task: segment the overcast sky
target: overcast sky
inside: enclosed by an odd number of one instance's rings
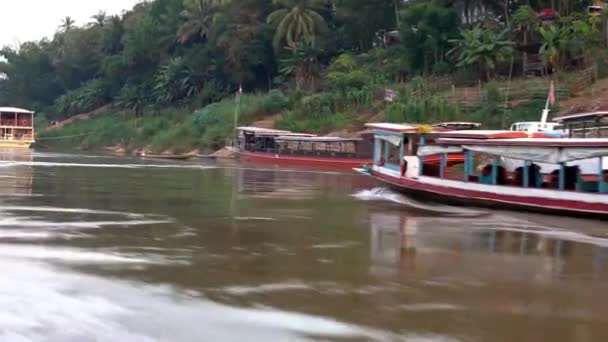
[[[44,37],[51,37],[56,31],[64,17],[71,16],[78,26],[88,23],[91,16],[103,9],[109,14],[118,14],[142,0],[0,0],[2,7],[0,14],[0,46],[9,45],[15,47],[20,43],[31,40],[39,40]]]

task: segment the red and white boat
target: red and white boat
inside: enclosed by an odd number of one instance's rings
[[[426,198],[449,203],[500,208],[512,208],[564,214],[608,217],[608,173],[600,166],[594,175],[582,175],[578,166],[569,166],[573,161],[596,160],[596,165],[603,165],[602,159],[608,155],[608,139],[545,138],[542,132],[487,131],[466,131],[444,132],[433,135],[415,133],[409,125],[381,124],[368,124],[374,131],[375,146],[374,163],[360,171],[369,174],[396,190],[416,195],[417,200]],[[509,172],[501,163],[501,158],[505,158],[523,161],[523,166]],[[548,174],[542,173],[539,163],[557,165],[557,169]],[[440,159],[438,168],[428,168],[429,158]],[[463,156],[462,162],[450,162],[450,156]]]
[[[237,132],[237,146],[236,151],[241,161],[255,163],[292,166],[319,167],[341,169],[348,169],[357,168],[372,162],[373,146],[371,133],[363,134],[359,137],[352,138],[330,137],[322,137],[310,134],[254,127],[238,127]]]

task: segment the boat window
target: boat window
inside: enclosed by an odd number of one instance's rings
[[[389,148],[389,156],[387,162],[388,163],[396,165],[400,165],[401,160],[400,153],[400,148],[401,147],[390,144],[388,144]]]

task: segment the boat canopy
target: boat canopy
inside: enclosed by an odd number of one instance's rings
[[[596,121],[608,115],[608,111],[598,111],[594,112],[591,112],[571,114],[558,117],[553,120],[562,123],[567,124],[567,123]]]
[[[390,123],[369,123],[365,126],[371,129],[387,131],[397,133],[415,133],[419,129],[419,125],[402,124]]]
[[[253,134],[257,136],[280,136],[284,137],[287,136],[308,137],[312,137],[317,136],[313,134],[301,133],[296,133],[289,131],[263,128],[255,127],[237,127],[236,130],[240,132]]]
[[[363,140],[360,138],[352,138],[330,137],[308,136],[297,136],[290,135],[286,136],[280,136],[274,139],[278,142],[303,142],[326,143],[340,143],[357,142]]]
[[[29,110],[13,107],[0,107],[0,113],[9,113],[28,114],[34,114],[35,112]]]
[[[459,131],[452,131],[444,132],[440,133],[440,137],[453,138],[459,138],[478,139],[482,140],[491,139],[510,139],[527,138],[531,137],[536,139],[537,138],[546,138],[551,136],[547,134],[542,132],[527,132],[521,131],[499,130],[463,130]]]
[[[444,138],[437,140],[435,145],[422,146],[419,148],[418,155],[423,156],[442,153],[457,153],[465,150],[509,158],[544,163],[557,164],[586,159],[608,156],[608,139],[532,139],[528,138],[524,139],[501,139],[485,140],[463,139]]]
[[[443,122],[432,125],[432,126],[436,128],[444,128],[458,130],[473,129],[481,127],[482,125],[481,123],[473,122]]]

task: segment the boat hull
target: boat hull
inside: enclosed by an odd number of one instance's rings
[[[323,157],[296,156],[292,155],[280,155],[268,153],[262,153],[238,151],[237,153],[241,161],[252,163],[267,164],[291,166],[314,167],[324,167],[338,169],[349,169],[358,168],[366,164],[372,163],[372,159],[355,159]]]
[[[12,148],[29,149],[33,143],[33,141],[28,141],[8,140],[0,140],[0,148]]]
[[[540,190],[555,193],[561,193],[561,195],[544,197],[536,195],[532,196],[513,195],[513,191],[529,191],[533,189],[513,188],[503,194],[499,188],[492,191],[480,191],[477,183],[467,182],[456,182],[467,186],[453,187],[446,185],[425,183],[418,180],[396,177],[372,170],[371,175],[379,181],[387,185],[393,190],[410,195],[414,195],[417,200],[426,200],[455,205],[483,207],[503,210],[507,209],[516,210],[524,210],[534,212],[556,214],[589,218],[608,218],[608,204],[606,200],[608,195],[600,195],[605,197],[603,202],[583,201],[576,198],[581,195],[574,192],[566,192],[547,190]]]

